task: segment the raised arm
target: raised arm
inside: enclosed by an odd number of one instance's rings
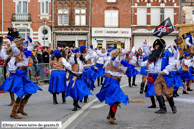
[[[34,47],[34,44],[31,38],[31,37],[28,36],[29,43],[28,44],[28,48],[27,46],[28,50],[28,51],[32,51]]]
[[[66,69],[71,70],[72,69],[70,63],[65,60],[67,59],[63,58],[62,57],[62,62]]]

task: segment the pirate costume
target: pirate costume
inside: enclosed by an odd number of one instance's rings
[[[163,94],[164,93],[167,98],[173,113],[176,113],[177,111],[177,110],[174,103],[173,96],[173,87],[175,80],[172,70],[173,71],[175,67],[175,64],[173,54],[168,51],[165,50],[165,41],[162,39],[157,39],[154,41],[153,48],[156,50],[153,50],[151,54],[149,56],[149,68],[153,70],[157,75],[157,77],[155,80],[154,84],[155,92],[157,99],[159,103],[160,109],[154,113],[161,114],[166,113],[166,108],[164,99]]]

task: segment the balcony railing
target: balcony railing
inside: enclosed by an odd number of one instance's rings
[[[31,20],[31,14],[13,14],[12,17],[11,21],[12,19],[12,22],[30,22]]]

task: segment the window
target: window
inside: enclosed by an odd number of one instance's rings
[[[49,1],[47,0],[42,0],[41,5],[41,14],[49,14]]]
[[[147,25],[147,9],[145,8],[137,8],[137,25]]]
[[[151,25],[159,25],[160,23],[160,8],[151,8]]]
[[[107,0],[107,2],[116,2],[116,0]]]
[[[165,16],[164,20],[168,18],[169,16],[170,18],[173,26],[174,24],[174,8],[165,8],[164,13],[164,18]]]
[[[75,9],[75,25],[80,26],[78,25],[85,26],[86,24],[86,9],[80,8],[82,9]]]
[[[68,16],[69,10],[67,9],[58,9],[58,25],[68,25],[69,23],[69,14]]]
[[[106,10],[105,13],[105,27],[118,27],[118,10]]]
[[[17,1],[16,4],[16,13],[19,14],[27,14],[28,12],[28,4],[27,0],[19,0],[21,1]]]
[[[30,30],[28,29],[18,29],[20,37],[26,39],[27,39],[27,36],[30,36]]]

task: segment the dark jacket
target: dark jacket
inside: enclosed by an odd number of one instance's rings
[[[49,58],[50,60],[49,55],[49,53],[47,52],[43,52],[43,56],[42,54],[43,58],[43,63],[49,63]]]
[[[37,53],[37,57],[38,63],[43,63],[43,59],[42,55]]]

